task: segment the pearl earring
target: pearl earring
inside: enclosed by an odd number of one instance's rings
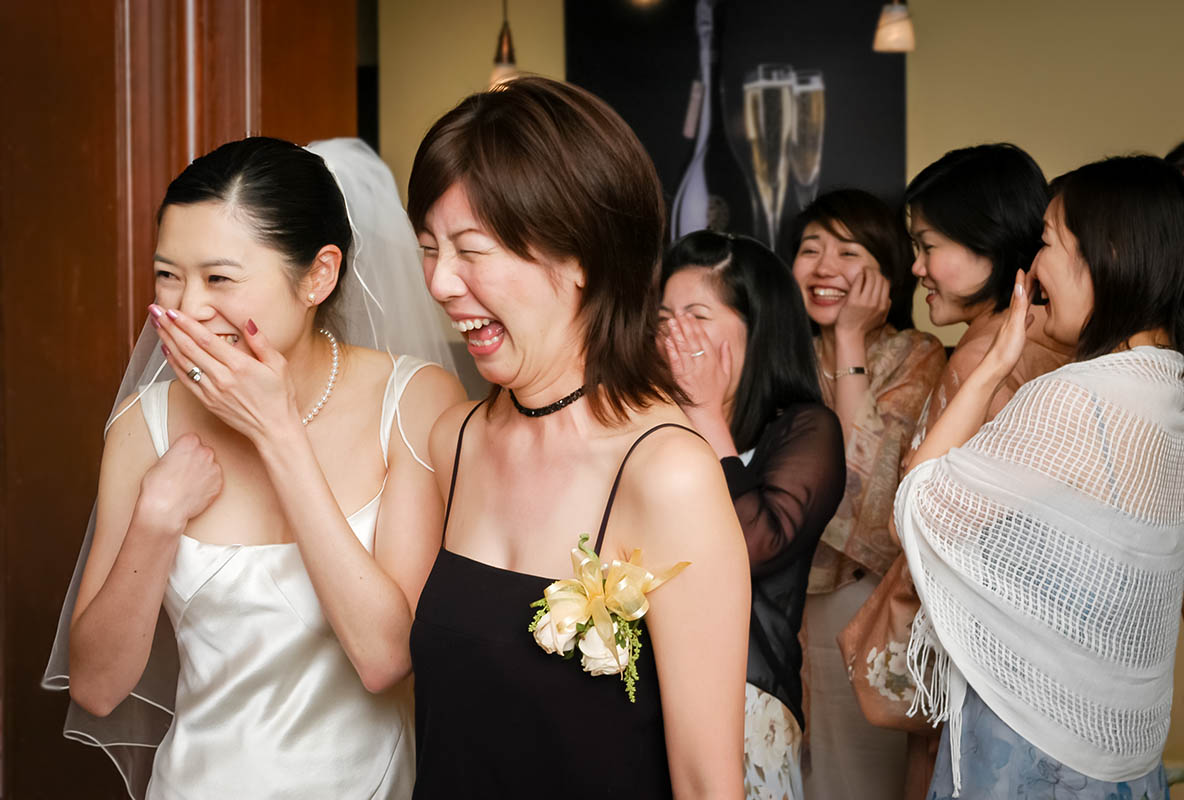
[[[315,294],[313,293],[309,293],[308,295],[308,299],[310,303],[315,301]]]

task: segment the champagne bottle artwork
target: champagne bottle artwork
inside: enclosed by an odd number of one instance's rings
[[[823,75],[818,69],[797,70],[786,64],[761,64],[745,74],[742,90],[743,100],[743,132],[749,163],[744,165],[749,181],[755,218],[754,233],[775,251],[785,218],[806,207],[817,195],[820,181],[825,110]]]
[[[727,187],[738,184],[742,180],[727,141],[719,89],[718,36],[715,11],[720,0],[697,0],[695,18],[698,48],[699,78],[693,84],[684,134],[687,138],[694,138],[694,147],[671,206],[670,224],[672,239],[705,228],[722,231],[746,229],[746,220],[727,202]]]
[[[789,150],[794,134],[794,70],[788,65],[764,64],[747,74],[743,85],[744,130],[751,156],[754,217],[757,223],[755,232],[771,249],[775,249],[785,206],[785,200],[790,180],[790,159]]]
[[[804,208],[817,196],[820,176],[825,115],[824,83],[821,70],[805,70],[796,72],[794,80],[794,112],[795,122],[790,153],[795,190],[799,207]]]

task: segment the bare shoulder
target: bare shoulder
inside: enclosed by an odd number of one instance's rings
[[[444,410],[461,403],[467,399],[463,388],[458,378],[440,366],[433,363],[429,363],[417,370],[408,383],[402,397],[401,407],[409,411],[423,411],[433,415],[427,427],[430,431],[431,426]]]
[[[439,465],[432,451],[431,436],[436,423],[444,412],[466,400],[463,388],[456,377],[438,365],[427,364],[416,371],[407,384],[399,400],[398,422],[409,444],[416,453],[426,454],[434,468]]]
[[[132,395],[117,408],[117,417],[106,432],[104,443],[99,482],[99,501],[103,506],[106,499],[132,491],[158,458],[138,396]]]
[[[976,330],[969,330],[959,342],[949,358],[946,369],[947,373],[957,374],[960,383],[980,364],[988,351],[1001,322],[1001,315],[995,315],[980,328]]]
[[[653,432],[639,443],[625,465],[606,535],[604,548],[615,557],[625,558],[635,548],[643,549],[645,564],[663,567],[683,560],[700,565],[696,573],[705,579],[722,571],[743,581],[747,575],[747,554],[742,533],[720,464],[710,446],[693,432],[668,426]]]
[[[647,547],[663,549],[685,537],[695,537],[695,530],[716,530],[722,523],[736,525],[734,509],[720,463],[711,447],[694,432],[676,427],[666,427],[652,433],[636,446],[622,473],[618,496],[626,514],[634,521]]]
[[[437,418],[430,431],[428,450],[433,465],[439,465],[436,471],[438,481],[449,472],[455,456],[458,435],[462,424],[477,403],[463,401],[443,411]]]
[[[343,348],[342,359],[345,374],[354,376],[360,383],[382,385],[386,382],[390,375],[394,363],[391,355],[383,351],[357,346],[350,345]]]
[[[622,489],[633,488],[643,496],[658,500],[691,492],[713,482],[722,475],[718,459],[709,444],[697,434],[684,428],[671,426],[655,430],[637,445],[622,476]]]
[[[135,456],[155,462],[157,456],[151,438],[148,426],[143,413],[139,395],[133,394],[124,400],[116,410],[114,420],[105,434],[104,451],[104,463],[108,452]]]

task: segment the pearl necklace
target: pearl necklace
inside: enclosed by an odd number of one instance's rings
[[[331,369],[326,388],[310,413],[302,418],[302,425],[307,426],[320,412],[332,393],[338,373],[339,359],[339,352],[337,340],[332,333],[325,329],[319,329],[320,333],[327,337],[331,346],[332,358]]]

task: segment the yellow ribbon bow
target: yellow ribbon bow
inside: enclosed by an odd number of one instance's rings
[[[616,614],[626,621],[640,620],[649,610],[649,601],[645,596],[682,571],[690,562],[679,562],[657,576],[642,567],[642,551],[636,548],[627,562],[614,559],[606,573],[598,555],[586,547],[590,535],[581,534],[578,546],[571,551],[575,578],[555,581],[543,591],[551,621],[559,634],[569,633],[591,619],[606,646],[612,651],[618,667],[622,666],[619,659],[611,614]]]

